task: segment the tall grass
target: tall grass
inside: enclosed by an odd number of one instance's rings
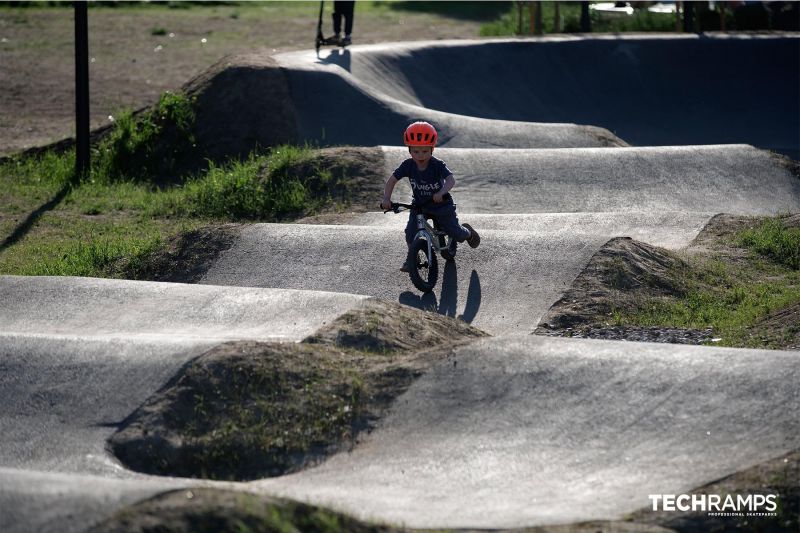
[[[203,160],[198,153],[194,134],[195,114],[192,101],[186,95],[169,92],[162,93],[155,108],[136,114],[126,110],[120,113],[111,132],[94,151],[92,169],[93,179],[102,181],[139,180],[176,182],[187,167],[196,167],[198,159]]]

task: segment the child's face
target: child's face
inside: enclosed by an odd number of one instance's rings
[[[409,152],[413,160],[419,165],[423,165],[431,159],[433,148],[431,147],[413,146],[409,148]]]

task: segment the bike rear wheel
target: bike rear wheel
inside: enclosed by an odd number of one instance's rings
[[[411,252],[411,267],[409,274],[413,285],[422,292],[428,292],[432,291],[436,284],[438,276],[438,263],[436,253],[431,253],[428,257],[428,244],[427,240],[421,238],[416,240],[412,243]]]

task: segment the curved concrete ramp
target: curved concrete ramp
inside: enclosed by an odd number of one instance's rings
[[[377,215],[370,217],[371,221],[383,216],[383,222],[380,226],[256,224],[245,228],[232,248],[223,253],[202,279],[202,283],[258,287],[300,288],[370,295],[461,318],[478,328],[493,334],[532,332],[543,314],[559,297],[597,250],[612,237],[634,235],[648,242],[678,247],[688,244],[709,219],[709,214],[657,213],[585,213],[577,215],[463,215],[460,220],[470,222],[481,231],[482,243],[478,250],[461,245],[455,263],[440,262],[440,281],[433,293],[422,295],[413,287],[407,275],[398,271],[406,252],[403,230],[407,216]]]
[[[4,304],[0,311],[1,334],[8,335],[55,337],[159,341],[223,342],[227,340],[253,339],[279,341],[298,341],[316,331],[319,327],[359,304],[363,297],[338,293],[263,289],[251,290],[237,288],[152,282],[86,278],[0,276],[0,299]]]
[[[307,499],[365,518],[377,518],[416,527],[502,528],[564,523],[597,519],[621,519],[624,514],[649,505],[648,494],[679,493],[800,447],[800,398],[795,391],[800,378],[800,353],[535,337],[483,339],[457,351],[455,355],[421,378],[395,404],[392,414],[354,452],[335,456],[317,468],[284,478],[253,482],[254,486],[294,498]]]
[[[56,533],[81,533],[122,507],[130,505],[163,492],[199,484],[198,480],[167,478],[140,478],[133,480],[121,480],[106,476],[67,474],[0,468],[0,531],[7,533],[51,532]]]
[[[322,52],[319,60],[310,51],[278,55],[279,62],[290,70],[293,89],[304,106],[320,99],[320,106],[309,105],[319,116],[319,125],[337,124],[334,114],[346,123],[369,127],[360,114],[377,109],[353,98],[331,81],[308,73],[333,64],[340,69],[341,83],[351,78],[365,90],[411,106],[465,116],[539,123],[573,123],[600,126],[635,145],[748,143],[800,158],[800,69],[800,38],[796,35],[652,35],[614,36],[563,36],[532,39],[416,42],[351,47],[344,51]],[[421,110],[415,114],[441,123],[447,140],[469,125]],[[401,131],[394,123],[376,120],[378,143],[396,144],[396,140],[385,141],[380,130]],[[339,127],[328,128],[330,142],[351,143],[338,137]],[[507,147],[554,147],[558,144],[495,144]],[[303,123],[310,126],[314,118],[304,114]],[[312,126],[303,128],[306,133],[320,135]],[[482,146],[475,142],[456,146]],[[338,109],[326,114],[325,107]]]
[[[298,341],[365,300],[364,296],[306,291],[243,288],[96,279],[0,276],[0,359],[3,371],[0,375],[0,425],[3,429],[3,444],[0,448],[0,466],[27,468],[35,470],[101,474],[116,477],[133,475],[108,457],[104,441],[124,418],[178,371],[181,366],[210,347],[229,340]]]
[[[292,103],[295,108],[298,141],[322,145],[342,145],[373,146],[381,144],[400,144],[404,130],[410,122],[423,119],[434,122],[440,135],[440,145],[455,147],[515,147],[524,148],[547,147],[581,147],[626,146],[625,142],[603,128],[565,123],[538,123],[488,119],[447,113],[402,102],[375,91],[369,84],[353,78],[337,67],[294,62],[294,56],[277,56],[288,80]]]
[[[800,210],[800,179],[789,171],[784,161],[766,151],[745,145],[720,146],[550,149],[536,150],[514,149],[437,149],[434,155],[446,161],[457,179],[453,194],[460,213],[504,213],[638,211],[675,211],[708,213],[771,214]],[[409,155],[406,148],[384,147],[386,178]],[[411,192],[405,179],[396,188],[395,199],[410,198]]]

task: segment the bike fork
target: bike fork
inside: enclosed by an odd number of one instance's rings
[[[415,236],[414,240],[421,238],[425,239],[427,243],[427,259],[429,266],[431,263],[431,257],[433,252],[432,247],[432,237],[429,233],[426,228],[426,223],[425,218],[423,214],[418,213],[416,216],[418,232]]]

